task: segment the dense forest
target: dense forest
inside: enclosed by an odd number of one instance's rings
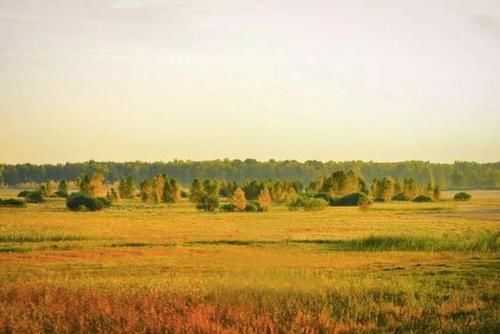
[[[59,181],[64,179],[69,180],[74,180],[82,174],[91,174],[96,171],[103,174],[106,182],[114,182],[124,177],[130,176],[138,183],[151,178],[159,174],[165,174],[177,180],[184,185],[189,185],[195,178],[202,179],[206,178],[233,181],[240,183],[251,180],[298,180],[306,184],[323,175],[327,175],[340,170],[347,171],[352,170],[369,182],[376,178],[390,177],[402,179],[407,178],[413,178],[416,182],[424,184],[430,183],[439,185],[443,189],[500,189],[500,162],[492,163],[456,162],[452,164],[417,161],[394,162],[388,163],[355,161],[337,162],[332,161],[328,162],[314,161],[299,162],[294,160],[280,161],[271,160],[263,162],[252,159],[240,160],[233,160],[226,159],[209,161],[185,161],[177,160],[169,162],[100,162],[92,161],[75,163],[34,165],[36,164],[0,164],[0,183],[5,185],[12,186],[30,182]]]

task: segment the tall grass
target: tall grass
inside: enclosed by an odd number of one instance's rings
[[[321,239],[288,240],[276,241],[240,240],[204,240],[189,242],[188,245],[210,245],[221,246],[225,245],[236,246],[254,246],[275,245],[298,244],[307,244],[316,245],[332,251],[438,251],[498,251],[500,232],[485,232],[465,238],[460,236],[438,238],[409,236],[372,236],[365,238],[341,240]]]
[[[464,293],[456,287],[446,293],[439,292],[433,283],[430,287],[408,286],[343,286],[319,293],[308,293],[291,289],[272,289],[216,290],[204,295],[179,295],[152,290],[148,291],[133,291],[82,289],[73,290],[51,285],[42,286],[21,284],[16,286],[6,285],[0,288],[0,326],[4,333],[38,332],[43,333],[234,333],[357,333],[380,332],[450,332],[495,333],[500,327],[497,320],[498,310],[495,306],[493,290],[489,290],[489,296]]]

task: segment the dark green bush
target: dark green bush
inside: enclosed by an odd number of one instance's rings
[[[233,212],[237,211],[235,205],[230,203],[228,203],[220,206],[220,211],[225,212]]]
[[[459,192],[454,195],[454,200],[457,201],[466,201],[470,200],[472,196],[468,193],[464,192]]]
[[[369,197],[365,194],[360,192],[356,192],[358,193],[354,193],[338,198],[340,197],[331,197],[329,202],[330,206],[358,206],[362,204],[364,205],[369,204],[372,202]]]
[[[324,192],[319,192],[321,193],[317,193],[312,197],[316,198],[320,198],[325,200],[325,201],[329,202],[331,197],[328,193]]]
[[[56,197],[65,198],[67,198],[69,196],[67,192],[61,191],[56,191],[55,193]]]
[[[410,199],[404,192],[400,192],[392,197],[392,200],[395,201],[410,201]]]
[[[25,197],[31,192],[27,190],[22,190],[24,191],[19,192],[17,196],[18,197]]]
[[[427,195],[420,195],[416,197],[412,200],[415,202],[420,202],[418,203],[427,202],[431,202],[433,201],[432,197],[431,197]]]
[[[13,198],[9,198],[4,200],[0,199],[0,206],[3,207],[26,207],[26,201]]]
[[[44,195],[43,191],[39,190],[35,190],[37,191],[32,191],[27,193],[25,197],[27,202],[30,203],[40,203],[45,202],[46,198]]]
[[[257,201],[248,201],[246,206],[244,210],[244,211],[249,212],[262,212],[263,210],[260,205]]]
[[[66,201],[66,205],[70,211],[75,211],[84,210],[86,209],[90,211],[97,211],[110,206],[112,202],[103,197],[92,197],[80,194],[81,193],[74,193],[69,196]]]

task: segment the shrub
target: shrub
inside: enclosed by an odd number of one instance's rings
[[[220,211],[225,212],[233,212],[237,211],[237,209],[235,205],[231,203],[227,203],[220,206]]]
[[[205,211],[212,212],[216,210],[219,206],[219,198],[217,194],[203,194],[199,200],[199,202],[196,207],[198,209]]]
[[[365,211],[369,210],[372,203],[370,199],[367,197],[363,198],[360,198],[358,205],[361,211]]]
[[[337,197],[332,197],[330,200],[330,206],[351,206],[368,205],[372,202],[369,197],[365,194],[360,192],[356,192],[358,193],[353,193],[339,198]]]
[[[68,197],[68,193],[63,191],[58,190],[58,191],[55,192],[55,195],[58,197],[62,198],[66,198]]]
[[[401,192],[392,197],[393,202],[394,201],[410,201],[410,198],[403,192]]]
[[[323,210],[328,204],[328,202],[322,198],[318,198],[302,196],[300,196],[288,202],[288,208],[290,211],[294,211],[298,210],[302,208],[306,211],[316,211]]]
[[[30,203],[40,203],[45,202],[45,198],[46,199],[42,190],[35,190],[37,191],[32,191],[27,193],[25,197],[27,202]]]
[[[459,192],[454,195],[454,200],[457,201],[466,201],[470,200],[472,196],[468,193],[464,192]]]
[[[77,211],[81,210],[86,209],[90,211],[96,211],[101,210],[106,207],[109,207],[111,203],[108,199],[101,197],[92,197],[80,194],[81,193],[74,193],[69,196],[66,201],[66,205],[70,211]]]
[[[314,194],[313,198],[319,198],[323,199],[328,202],[329,202],[332,197],[327,193],[325,192],[321,192]]]
[[[427,195],[420,195],[416,197],[412,200],[415,202],[420,202],[418,203],[427,202],[431,202],[433,201],[432,197],[431,197]]]
[[[18,197],[25,197],[31,192],[27,190],[22,190],[24,191],[19,192],[17,196]]]
[[[259,202],[255,201],[248,201],[245,207],[244,211],[249,212],[260,212],[264,211],[260,205]]]
[[[0,206],[3,207],[26,207],[26,201],[13,198],[9,198],[4,200],[0,199]]]

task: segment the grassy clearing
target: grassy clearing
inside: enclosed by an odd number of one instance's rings
[[[197,212],[190,203],[184,202],[172,207],[145,205],[137,201],[122,201],[102,212],[67,212],[63,201],[55,199],[20,210],[0,207],[0,327],[3,332],[53,332],[64,333],[87,332],[104,333],[108,332],[287,333],[439,332],[450,333],[495,333],[500,331],[500,255],[499,251],[500,193],[481,192],[479,197],[473,191],[473,201],[465,203],[446,201],[435,203],[376,203],[370,211],[363,212],[355,208],[330,208],[320,212],[289,212],[285,207],[274,207],[267,213],[210,214]]]

